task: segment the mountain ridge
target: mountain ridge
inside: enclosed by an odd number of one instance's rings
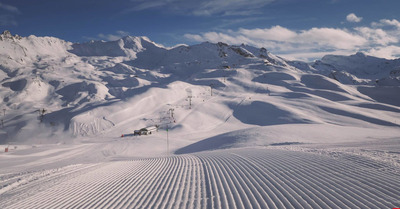
[[[58,140],[87,136],[114,136],[123,131],[132,132],[133,127],[127,124],[133,124],[137,127],[155,125],[156,118],[168,118],[164,120],[157,119],[157,123],[165,125],[173,121],[179,121],[172,125],[178,132],[195,131],[197,126],[205,131],[214,130],[216,135],[222,133],[218,130],[236,131],[240,129],[283,124],[302,123],[311,124],[315,123],[363,126],[398,126],[394,119],[399,111],[400,102],[397,98],[400,84],[400,59],[390,60],[372,57],[359,53],[349,56],[337,56],[329,55],[312,63],[297,61],[290,61],[272,54],[266,49],[244,45],[234,46],[223,43],[214,43],[206,42],[190,46],[178,46],[170,49],[157,44],[146,37],[137,37],[127,36],[115,41],[93,41],[85,43],[73,43],[52,37],[26,37],[14,36],[9,32],[4,32],[0,37],[0,95],[2,99],[0,105],[4,109],[2,133],[0,132],[0,143],[22,140]],[[165,112],[169,109],[175,109],[180,111],[181,118],[173,118]],[[189,95],[197,105],[192,109],[187,106]],[[258,111],[274,116],[270,118],[263,118],[253,111]],[[208,122],[200,124],[196,119],[197,116]],[[382,113],[384,118],[377,117]]]

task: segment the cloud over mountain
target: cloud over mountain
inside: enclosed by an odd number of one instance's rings
[[[397,38],[400,33],[400,23],[396,20],[389,20],[383,19],[376,23],[371,23],[371,26],[348,28],[340,28],[314,27],[310,29],[302,30],[294,30],[278,25],[267,28],[259,28],[249,29],[241,28],[237,30],[222,30],[218,32],[211,31],[198,34],[185,34],[184,37],[190,40],[197,41],[226,42],[230,44],[239,44],[243,43],[267,48],[277,54],[294,59],[307,59],[308,55],[313,54],[319,54],[319,52],[328,52],[334,54],[350,54],[359,51],[363,51],[372,55],[385,58],[394,58],[399,56],[399,39]]]

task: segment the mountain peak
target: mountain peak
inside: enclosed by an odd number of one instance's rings
[[[6,30],[2,32],[4,33],[0,34],[6,37],[11,37],[12,35],[10,31]]]
[[[3,34],[0,34],[0,41],[5,40],[18,40],[22,39],[22,37],[18,35],[13,36],[10,31],[6,30],[1,33]]]
[[[355,55],[355,56],[360,57],[366,57],[367,55],[363,52],[357,52]]]
[[[117,40],[111,41],[92,41],[84,43],[74,43],[72,46],[73,49],[69,51],[79,56],[112,56],[110,57],[126,56],[132,58],[136,57],[137,53],[147,49],[154,48],[165,48],[162,46],[157,44],[152,41],[147,37],[143,36],[125,36]]]

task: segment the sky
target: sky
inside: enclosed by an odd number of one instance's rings
[[[391,59],[400,58],[400,0],[202,0],[43,0],[0,0],[0,31],[9,30],[13,34],[24,36],[34,35],[39,36],[53,36],[70,42],[86,42],[92,40],[115,40],[124,36],[146,36],[156,43],[169,47],[181,44],[191,45],[207,41],[212,42],[223,42],[235,45],[246,44],[258,47],[264,47],[274,54],[279,55],[288,59],[310,61],[318,59],[327,54],[336,54],[349,55],[360,51],[373,56]]]

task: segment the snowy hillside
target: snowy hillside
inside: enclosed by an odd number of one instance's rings
[[[168,116],[165,112],[174,107],[179,121],[172,125],[182,133],[190,131],[202,132],[222,126],[230,127],[231,131],[248,127],[263,127],[267,125],[295,123],[316,124],[335,124],[367,127],[376,125],[397,126],[396,114],[399,110],[400,103],[398,98],[400,61],[383,59],[367,56],[361,53],[347,57],[343,56],[325,56],[322,60],[310,64],[294,61],[289,61],[273,55],[263,48],[259,49],[246,45],[232,46],[222,43],[204,43],[192,46],[183,46],[167,49],[152,42],[146,37],[126,37],[112,42],[96,41],[85,43],[71,43],[52,37],[25,37],[13,36],[7,31],[0,36],[1,90],[4,127],[1,133],[1,142],[33,140],[58,140],[71,137],[129,133],[142,126],[163,125],[165,121],[155,119]],[[192,96],[193,108],[188,109],[188,96]],[[207,123],[198,127],[199,118]]]
[[[398,190],[389,189],[392,183],[400,179],[398,173],[400,162],[400,60],[386,60],[359,53],[349,56],[328,55],[313,63],[290,61],[272,54],[266,49],[243,45],[233,46],[222,43],[203,43],[195,45],[165,48],[144,37],[125,37],[116,41],[93,41],[86,43],[71,43],[52,37],[14,36],[6,30],[0,37],[0,168],[0,207],[21,208],[72,207],[95,208],[326,208],[381,208],[398,206]],[[134,131],[144,128],[152,130],[151,136],[134,136]],[[80,193],[70,192],[78,185]]]
[[[154,125],[164,125],[171,120],[155,120],[169,116],[166,111],[175,107],[176,117],[173,127],[183,133],[195,131],[201,132],[222,127],[231,131],[248,127],[264,127],[269,125],[298,123],[309,124],[334,124],[368,127],[377,125],[398,126],[396,119],[400,104],[398,95],[400,60],[388,60],[367,56],[361,53],[349,57],[339,56],[326,56],[320,61],[310,64],[285,60],[273,55],[263,48],[259,49],[249,46],[232,46],[222,43],[204,43],[192,46],[183,46],[167,49],[152,42],[146,37],[127,37],[111,42],[97,41],[73,44],[56,38],[31,36],[27,37],[12,36],[9,32],[5,32],[0,36],[1,90],[4,126],[1,135],[1,142],[33,140],[59,140],[74,137],[130,133],[136,128]],[[193,108],[189,109],[188,96],[192,97]],[[207,122],[199,126],[200,121]]]
[[[374,84],[380,86],[400,86],[400,79],[399,75],[400,71],[400,59],[390,60],[368,56],[360,52],[357,53],[357,54],[349,56],[344,56],[328,55],[323,57],[322,60],[313,63],[313,67],[320,70],[324,71],[331,72],[330,76],[335,79],[341,82],[348,84],[367,84],[365,83]]]

